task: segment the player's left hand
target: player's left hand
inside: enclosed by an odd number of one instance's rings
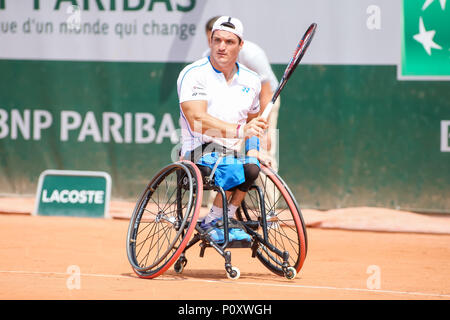
[[[270,158],[260,153],[259,154],[257,158],[260,162],[262,164],[268,167],[272,167],[272,162]]]

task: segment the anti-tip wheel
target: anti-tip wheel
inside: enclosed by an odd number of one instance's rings
[[[227,272],[227,277],[230,279],[235,280],[239,279],[240,275],[240,270],[236,267],[231,267],[231,271],[229,272]]]
[[[183,258],[181,258],[177,260],[177,261],[174,265],[174,270],[177,274],[181,274],[183,272],[184,268],[187,263],[187,259]]]
[[[285,273],[285,277],[290,280],[294,279],[295,278],[297,273],[295,268],[291,267],[288,267]]]

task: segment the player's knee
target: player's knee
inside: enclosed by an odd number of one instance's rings
[[[257,178],[259,174],[260,170],[260,168],[258,165],[254,164],[248,164],[244,166],[244,170],[245,176],[246,181],[249,181],[254,182]]]
[[[244,183],[243,183],[237,187],[240,191],[247,192],[248,192],[251,186],[253,185],[259,174],[260,170],[259,166],[255,164],[245,164],[244,167],[244,171],[245,179]]]

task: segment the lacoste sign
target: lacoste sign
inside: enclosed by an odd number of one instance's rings
[[[401,65],[399,79],[435,80],[450,80],[450,10],[447,4],[447,0],[403,0],[403,19],[402,42],[402,52]]]
[[[36,197],[36,201],[34,215],[59,216],[98,217],[110,217],[108,212],[111,186],[111,178],[106,172],[86,171],[60,170],[46,170],[40,175]]]

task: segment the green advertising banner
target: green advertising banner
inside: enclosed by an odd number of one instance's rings
[[[283,92],[278,124],[279,132],[280,174],[294,193],[302,207],[322,209],[356,206],[379,206],[399,209],[450,213],[450,107],[450,81],[397,81],[396,66],[319,66],[300,66]],[[0,192],[11,194],[35,194],[38,175],[46,169],[104,171],[110,174],[114,182],[112,198],[135,201],[155,173],[163,166],[171,162],[171,153],[178,143],[176,137],[179,115],[175,82],[179,72],[185,64],[28,61],[0,61],[1,76],[0,81]],[[286,65],[273,65],[276,75],[281,77]]]
[[[278,122],[279,136],[279,172],[294,193],[302,208],[328,209],[357,206],[375,206],[424,212],[450,213],[450,4],[445,0],[363,0],[279,1],[242,0],[98,1],[65,0],[31,1],[0,0],[0,195],[34,195],[40,173],[47,169],[93,171],[107,172],[115,183],[110,195],[115,199],[135,201],[155,173],[163,166],[174,161],[173,151],[177,149],[180,115],[176,85],[178,76],[183,67],[201,57],[207,46],[204,29],[207,20],[218,13],[238,16],[245,25],[245,38],[261,46],[266,53],[275,74],[280,79],[296,42],[312,21],[319,25],[312,45],[282,93]],[[45,205],[58,207],[65,201],[95,202],[92,185],[80,188],[49,189],[38,197]],[[262,23],[259,16],[273,16],[273,24]]]
[[[109,205],[111,189],[111,179],[108,173],[103,172],[85,171],[63,170],[46,170],[40,175],[36,197],[36,201],[34,215],[55,216],[67,216],[90,217],[109,217]]]
[[[401,69],[399,78],[404,79],[437,80],[450,80],[450,9],[446,8],[446,0],[403,0],[403,19],[402,42],[402,54]]]

